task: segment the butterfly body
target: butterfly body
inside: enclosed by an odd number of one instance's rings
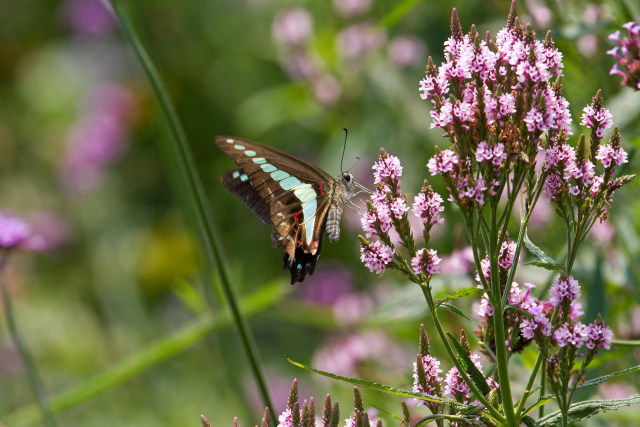
[[[326,229],[329,240],[334,243],[340,236],[340,219],[344,207],[354,195],[355,183],[351,174],[343,173],[337,177],[333,177],[323,170],[303,160],[282,151],[251,141],[234,137],[220,136],[215,138],[216,144],[238,165],[238,169],[230,170],[222,176],[222,183],[231,193],[248,205],[263,222],[273,227],[272,236],[272,247],[277,248],[282,246],[285,250],[283,267],[291,271],[291,283],[300,282],[308,275],[312,274],[321,251],[323,235]]]

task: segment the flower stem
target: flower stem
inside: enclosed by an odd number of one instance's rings
[[[499,280],[499,271],[497,259],[498,255],[498,246],[497,203],[491,202],[490,221],[489,253],[491,277],[491,289],[489,293],[492,297],[494,327],[497,367],[502,403],[506,419],[508,425],[517,426],[511,394],[510,383],[508,369],[508,357],[505,342],[504,319],[504,314],[503,305],[501,299],[501,292]]]
[[[28,379],[37,404],[41,412],[44,424],[48,427],[54,427],[57,425],[45,398],[42,382],[32,358],[23,342],[16,323],[11,298],[3,280],[0,277],[0,285],[4,310],[7,324],[14,343],[24,364]],[[0,265],[0,273],[2,267]]]
[[[437,309],[433,301],[429,286],[423,284],[420,285],[429,307],[436,329],[445,348],[450,358],[458,370],[459,373],[465,382],[470,388],[473,394],[501,424],[506,421],[503,415],[495,408],[491,404],[473,382],[459,362],[443,330],[437,314]]]

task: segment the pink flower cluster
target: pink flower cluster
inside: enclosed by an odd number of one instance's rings
[[[554,307],[558,307],[565,303],[569,304],[580,297],[581,293],[580,285],[577,280],[570,276],[558,278],[549,291],[549,301]]]
[[[414,380],[413,391],[415,392],[424,393],[432,395],[436,395],[439,388],[438,386],[442,381],[442,380],[439,374],[443,372],[440,368],[440,361],[436,358],[428,354],[426,355],[419,355],[424,369],[426,380],[426,385],[424,386],[420,384],[419,378],[417,361],[413,363],[413,376]]]
[[[387,265],[393,260],[394,251],[391,247],[379,241],[375,241],[369,244],[361,246],[361,260],[370,271],[382,275],[385,271]]]
[[[437,265],[440,261],[435,250],[431,249],[424,249],[416,250],[414,240],[409,223],[407,212],[409,208],[406,195],[401,192],[399,179],[402,175],[403,170],[398,158],[385,152],[382,148],[379,157],[372,167],[376,188],[367,204],[368,209],[361,217],[361,224],[367,238],[376,236],[381,240],[370,242],[361,236],[361,259],[370,270],[382,275],[388,265],[393,259],[396,250],[389,234],[393,228],[400,238],[401,243],[408,249],[413,258],[411,262],[415,273],[430,276],[438,271]],[[444,210],[442,206],[442,198],[426,183],[419,194],[414,198],[413,213],[421,219],[424,225],[424,232],[425,242],[428,242],[429,232],[432,226],[443,221],[439,214]]]
[[[436,250],[422,248],[417,251],[416,255],[412,258],[411,262],[412,270],[416,275],[425,274],[429,276],[440,272],[438,265],[442,260],[438,257]]]
[[[610,74],[615,74],[620,75],[623,79],[622,84],[636,90],[640,90],[640,26],[634,22],[628,22],[622,26],[628,31],[628,37],[621,37],[620,29],[609,36],[610,39],[618,43],[619,45],[606,52],[618,60],[621,67],[620,69],[616,63],[611,69]]]
[[[623,184],[618,180],[611,180],[615,166],[619,166],[627,162],[627,154],[620,144],[620,137],[618,132],[615,128],[608,143],[601,144],[604,130],[612,127],[611,114],[603,105],[602,97],[599,90],[594,97],[591,104],[585,108],[582,118],[582,124],[591,129],[590,155],[587,156],[585,143],[582,138],[577,149],[571,146],[562,138],[555,141],[545,150],[545,163],[544,168],[548,173],[544,186],[544,191],[553,201],[561,203],[573,196],[582,200],[589,198],[594,201],[593,206],[603,198],[606,200],[610,199],[614,190]],[[603,174],[596,176],[596,167],[594,163],[597,159],[605,170]]]
[[[538,132],[564,129],[568,132],[571,121],[567,102],[551,84],[551,78],[561,73],[563,67],[561,54],[550,39],[537,41],[532,31],[513,25],[508,26],[497,33],[495,40],[482,39],[474,29],[470,34],[463,35],[455,11],[452,20],[452,35],[445,43],[445,62],[438,67],[428,65],[425,78],[420,82],[421,98],[431,99],[435,109],[430,113],[433,119],[431,127],[441,127],[452,133],[475,126],[484,117],[488,124],[497,124],[502,127],[516,117],[516,100],[520,93],[527,91],[526,99],[537,100],[523,115],[529,132]],[[460,95],[450,99],[450,92]],[[482,104],[485,111],[476,113]]]
[[[612,116],[609,110],[604,107],[597,109],[592,105],[588,105],[583,110],[581,125],[586,126],[596,132],[597,137],[601,139],[603,138],[603,131],[609,128],[613,125]]]
[[[443,201],[441,196],[430,188],[432,187],[423,187],[422,191],[414,198],[414,202],[412,206],[413,213],[419,218],[421,218],[425,225],[433,225],[444,222],[444,218],[440,217],[440,212],[444,211],[444,207],[442,205]]]

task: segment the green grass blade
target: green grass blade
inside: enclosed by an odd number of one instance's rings
[[[53,397],[48,401],[51,412],[58,413],[74,407],[84,402],[173,357],[186,350],[205,337],[217,330],[231,326],[234,322],[227,311],[214,316],[210,314],[204,315],[176,332],[153,343],[102,373],[90,379],[73,389]],[[289,291],[278,282],[265,286],[244,299],[242,303],[242,307],[247,316],[251,316],[270,306],[281,299]],[[42,415],[37,405],[33,403],[20,408],[2,418],[0,425],[32,425],[41,421]]]
[[[110,2],[119,20],[123,31],[139,59],[151,88],[160,111],[161,121],[170,138],[160,138],[167,163],[173,172],[171,176],[181,198],[185,214],[195,226],[195,230],[203,253],[205,272],[208,278],[210,272],[216,271],[220,279],[221,289],[217,290],[224,295],[241,338],[242,345],[248,359],[265,406],[272,407],[265,379],[255,341],[245,319],[239,309],[236,296],[231,284],[215,229],[212,215],[208,208],[209,204],[193,161],[183,128],[167,91],[154,64],[141,42],[129,18],[129,14],[122,0],[111,0]]]

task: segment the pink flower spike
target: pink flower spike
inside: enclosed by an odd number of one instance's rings
[[[380,241],[376,241],[365,246],[361,246],[361,259],[365,264],[365,265],[371,272],[375,272],[381,276],[385,272],[387,264],[388,264],[392,261],[394,253],[393,249]]]
[[[438,265],[442,260],[437,256],[437,252],[435,250],[422,248],[423,249],[418,250],[415,256],[411,261],[412,268],[415,274],[425,273],[430,276],[434,274],[439,273],[440,269],[439,269]]]

